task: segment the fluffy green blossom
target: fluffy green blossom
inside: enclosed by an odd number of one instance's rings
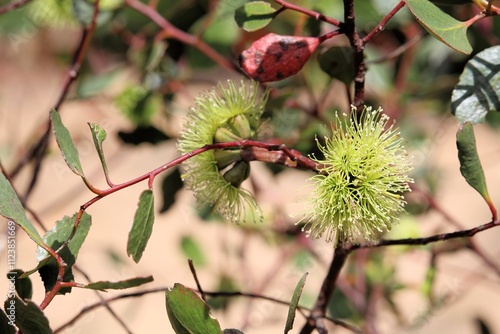
[[[307,211],[304,219],[310,236],[318,238],[326,234],[327,241],[332,241],[336,244],[357,241],[361,238],[369,242],[375,241],[382,232],[389,230],[398,219],[398,215],[403,211],[405,203],[402,193],[410,190],[408,184],[414,181],[408,176],[411,166],[398,130],[392,126],[388,127],[388,116],[381,115],[382,109],[373,110],[369,107],[364,109],[359,120],[349,118],[341,119],[337,114],[332,138],[325,137],[324,146],[317,142],[325,160],[313,159],[320,164],[320,174],[313,176],[310,180],[314,183],[315,189],[311,197],[311,208]]]
[[[181,138],[178,145],[180,152],[184,154],[208,144],[254,138],[256,134],[268,95],[259,93],[259,85],[255,82],[247,83],[242,81],[239,87],[229,80],[226,85],[219,84],[216,90],[209,92],[195,100],[195,105],[188,114],[181,133]],[[240,188],[241,183],[248,177],[250,165],[242,160],[238,149],[231,150],[215,151],[211,150],[195,156],[183,163],[183,178],[188,186],[194,193],[200,203],[213,206],[214,210],[226,218],[235,222],[248,221],[255,221],[261,219],[260,209],[253,196],[247,191]]]

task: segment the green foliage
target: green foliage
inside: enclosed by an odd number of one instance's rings
[[[321,52],[318,58],[319,64],[322,70],[326,73],[331,77],[340,81],[347,85],[351,84],[354,80],[354,63],[352,58],[353,54],[351,47],[341,46],[334,46],[330,48]]]
[[[8,219],[10,219],[20,226],[36,244],[44,246],[44,242],[38,232],[27,218],[24,208],[17,195],[10,183],[4,175],[0,173],[0,215]]]
[[[457,133],[457,141],[458,155],[460,163],[460,170],[463,176],[470,186],[479,192],[486,202],[490,203],[491,201],[487,188],[486,182],[483,170],[477,151],[476,142],[473,129],[473,125],[470,123],[464,123]]]
[[[46,244],[53,249],[57,250],[72,236],[68,244],[58,252],[58,253],[67,265],[63,278],[65,282],[69,282],[74,281],[72,266],[76,263],[76,259],[81,248],[89,232],[91,225],[91,216],[85,213],[83,213],[78,224],[76,224],[77,214],[70,217],[64,216],[61,220],[57,222],[54,228],[50,231],[46,233],[43,239]],[[38,271],[44,283],[46,292],[51,291],[56,282],[59,272],[59,267],[54,258],[50,256],[44,248],[37,247],[37,256],[38,266],[33,270],[24,274],[25,276],[29,275],[35,271]],[[60,290],[59,294],[64,294],[70,292],[72,288],[65,288]]]
[[[105,291],[109,289],[126,289],[139,286],[154,281],[152,276],[147,277],[138,277],[126,280],[115,282],[104,281],[94,282],[86,285],[83,287],[89,289]]]
[[[460,22],[442,11],[428,0],[405,0],[406,3],[412,13],[420,24],[431,34],[436,38],[450,47],[465,54],[470,54],[472,51],[472,47],[468,41],[467,36],[467,30],[470,24],[466,22]]]
[[[152,190],[148,189],[143,191],[140,196],[138,207],[134,217],[133,225],[129,233],[127,248],[127,254],[132,257],[137,264],[140,260],[148,242],[152,232],[154,221],[154,198]]]
[[[5,301],[4,307],[7,312],[9,311],[9,307],[15,307],[15,323],[21,332],[26,333],[48,334],[52,334],[52,331],[49,325],[49,322],[43,312],[34,302],[30,301],[23,301],[16,297],[10,298]]]
[[[181,284],[176,283],[173,288],[166,291],[166,306],[169,319],[173,329],[178,334],[190,333],[191,334],[220,334],[222,330],[217,320],[211,317],[209,307],[198,296],[193,290],[187,288]]]
[[[272,8],[270,4],[263,1],[254,1],[246,4],[238,8],[235,12],[235,21],[237,22],[238,26],[246,31],[255,31],[263,28],[269,24],[273,20],[276,10]]]
[[[46,143],[37,141],[31,151],[25,146],[11,154],[10,147],[0,149],[0,205],[0,214],[8,219],[9,229],[19,225],[37,245],[37,267],[30,271],[13,270],[8,275],[15,275],[15,299],[10,296],[0,314],[0,333],[52,333],[42,309],[48,305],[54,295],[70,292],[72,288],[60,284],[101,291],[134,288],[153,281],[152,276],[136,277],[119,281],[75,282],[73,266],[91,228],[91,217],[85,212],[91,205],[137,183],[149,183],[140,196],[127,241],[127,255],[139,263],[151,236],[155,219],[153,188],[160,186],[163,194],[160,212],[172,210],[185,183],[203,205],[198,214],[202,219],[219,222],[210,227],[225,229],[215,241],[227,259],[242,261],[241,272],[231,267],[212,272],[215,254],[207,253],[206,239],[196,234],[209,224],[189,218],[190,228],[174,241],[184,257],[192,259],[201,276],[210,273],[215,290],[244,296],[261,273],[269,281],[291,264],[295,281],[296,273],[308,271],[324,259],[315,242],[305,238],[304,231],[338,241],[345,247],[371,248],[370,242],[424,238],[419,217],[440,208],[434,198],[439,193],[441,173],[433,166],[422,166],[411,176],[402,143],[408,142],[413,151],[428,157],[427,146],[440,146],[440,138],[429,144],[429,133],[433,130],[427,117],[449,116],[449,97],[452,93],[451,108],[460,125],[456,139],[461,172],[469,185],[480,193],[497,219],[476,147],[473,125],[486,120],[491,126],[500,109],[500,48],[491,44],[500,30],[498,21],[469,30],[471,44],[466,36],[469,27],[491,13],[473,14],[486,8],[487,0],[404,0],[410,11],[404,9],[381,25],[396,1],[344,1],[296,0],[289,9],[274,1],[223,0],[186,1],[100,0],[96,30],[91,27],[96,0],[36,0],[21,8],[0,15],[0,28],[7,42],[16,52],[36,36],[49,51],[36,59],[57,58],[57,63],[74,61],[68,69],[75,86],[61,95],[93,106],[113,100],[119,112],[133,124],[129,129],[108,132],[97,123],[87,123],[108,185],[100,191],[86,180],[80,159],[89,155],[79,152],[59,114],[67,108],[50,111],[55,138],[65,162],[93,193],[73,217],[64,217],[42,238],[28,219],[23,207],[38,179],[40,167],[47,156]],[[406,256],[416,245],[410,243],[383,251],[364,249],[347,260],[341,282],[326,305],[331,316],[361,326],[367,311],[363,306],[381,302],[391,311],[404,332],[409,326],[394,295],[401,289],[410,290],[397,274],[396,260]],[[233,295],[207,293],[207,304],[191,289],[178,283],[165,293],[167,314],[175,333],[243,333],[237,329],[221,329],[219,322],[210,315],[210,310],[228,311],[236,300]],[[117,133],[122,142],[133,145],[163,143],[171,147],[176,139],[182,157],[118,184],[111,184],[103,147],[104,141]],[[266,199],[283,195],[282,183],[295,187],[289,168],[308,169],[316,183],[307,195],[313,205],[302,210],[308,222],[295,224],[301,218],[289,217],[280,198]],[[447,300],[434,299],[435,282],[441,269],[434,264],[439,254],[466,250],[475,252],[496,271],[495,265],[465,238],[430,248],[433,258],[418,285],[431,303],[422,322]],[[281,251],[284,261],[267,273],[253,272],[252,261],[245,262],[255,239],[264,240],[266,252]],[[305,287],[306,273],[297,283],[287,310],[272,312],[272,317],[282,317],[285,333],[291,332],[300,300],[312,306],[314,295]],[[195,99],[190,113],[184,102],[195,96],[200,82],[206,85],[243,73],[236,66],[238,54],[241,67],[247,75],[267,85],[243,80],[240,86],[230,81]],[[28,192],[15,192],[12,181],[33,162],[32,184]],[[38,294],[29,276],[38,271],[47,293],[39,306],[29,300]],[[354,5],[355,35],[344,22],[344,4]],[[391,123],[377,111],[369,117],[359,112],[362,105],[384,106]],[[254,159],[264,161],[274,172],[253,178],[261,169],[252,167]],[[414,30],[412,15],[431,35],[421,39]],[[405,203],[408,214],[389,234],[382,234],[397,221]],[[205,145],[224,144],[235,141],[241,143],[199,153]],[[83,42],[72,51],[64,43],[74,35]],[[56,250],[67,267],[60,278],[61,265],[47,251]],[[10,324],[8,305],[16,303],[16,327]],[[20,170],[9,173],[11,155],[19,159]],[[482,333],[492,332],[488,325],[478,317],[475,321]],[[220,222],[225,219],[236,223],[257,222],[249,226],[226,226]],[[418,181],[416,194],[407,194],[412,177]],[[121,269],[128,265],[117,253],[111,256]],[[188,115],[180,134],[178,120],[184,110]],[[465,64],[464,54],[474,51],[480,51]],[[403,124],[401,133],[392,125],[392,118]],[[96,108],[89,118],[99,117],[104,109]],[[258,288],[267,296],[267,280]],[[128,150],[152,149],[151,145],[142,145]],[[64,37],[53,42],[54,31]],[[493,2],[491,15],[500,14]],[[352,41],[363,54],[353,52]],[[250,318],[252,309],[239,318]],[[257,203],[266,201],[263,212]],[[466,64],[457,86],[457,76]],[[45,25],[51,28],[37,35]],[[321,43],[326,48],[316,52]]]
[[[17,294],[20,298],[24,300],[28,299],[32,299],[33,292],[33,288],[31,280],[29,277],[25,277],[21,278],[24,273],[24,271],[20,269],[10,270],[6,277],[12,282],[14,275],[15,285],[15,289]]]
[[[284,332],[285,334],[289,332],[293,327],[293,322],[294,324],[296,310],[298,306],[299,300],[303,290],[308,273],[305,273],[301,278],[297,284],[291,301],[289,309],[286,323]]]
[[[452,112],[460,123],[470,122],[476,124],[484,121],[489,111],[500,111],[500,46],[493,46],[477,54],[468,61],[458,83],[453,91],[451,100]]]
[[[59,114],[56,110],[52,110],[50,115],[53,126],[54,134],[62,155],[67,164],[74,173],[84,178],[84,173],[81,164],[78,152],[71,138],[71,136],[68,130],[64,125]]]

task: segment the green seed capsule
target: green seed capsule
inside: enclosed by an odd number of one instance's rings
[[[244,161],[240,161],[235,163],[233,167],[226,172],[223,176],[226,181],[230,182],[233,186],[237,188],[240,187],[241,183],[249,177],[250,173],[250,166],[248,162]]]
[[[228,124],[231,130],[242,139],[249,139],[251,136],[251,128],[248,120],[246,116],[244,115],[236,115]]]
[[[214,155],[219,171],[222,170],[227,167],[236,162],[241,161],[241,156],[239,148],[238,150],[218,150],[214,151]]]
[[[215,132],[214,138],[214,142],[216,143],[220,143],[237,141],[241,141],[243,139],[239,137],[233,132],[223,127],[219,127]]]

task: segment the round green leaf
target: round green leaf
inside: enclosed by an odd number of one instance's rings
[[[255,1],[246,4],[238,8],[235,12],[235,20],[239,27],[247,31],[255,31],[260,29],[266,26],[271,22],[274,17],[276,11],[269,3],[262,1]]]
[[[348,85],[353,82],[355,73],[352,48],[345,46],[334,46],[322,52],[321,52],[318,58],[321,69],[331,77],[343,82]]]
[[[494,46],[479,53],[468,61],[457,85],[452,94],[452,112],[461,124],[468,122],[476,124],[484,121],[488,111],[500,111],[500,46]]]

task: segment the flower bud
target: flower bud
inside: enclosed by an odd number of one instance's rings
[[[243,140],[240,137],[230,130],[226,128],[222,127],[219,127],[215,132],[214,138],[214,142],[217,143],[231,142]]]
[[[234,166],[226,172],[223,176],[225,180],[235,187],[240,187],[241,183],[249,177],[250,173],[250,165],[248,162],[244,161],[238,161],[240,162],[236,162]]]
[[[217,150],[214,152],[214,156],[217,163],[217,167],[219,171],[224,169],[230,165],[234,163],[242,160],[239,148],[238,150]]]
[[[251,128],[248,119],[245,115],[236,115],[228,124],[233,133],[239,136],[240,138],[245,139],[249,139],[251,136]]]

